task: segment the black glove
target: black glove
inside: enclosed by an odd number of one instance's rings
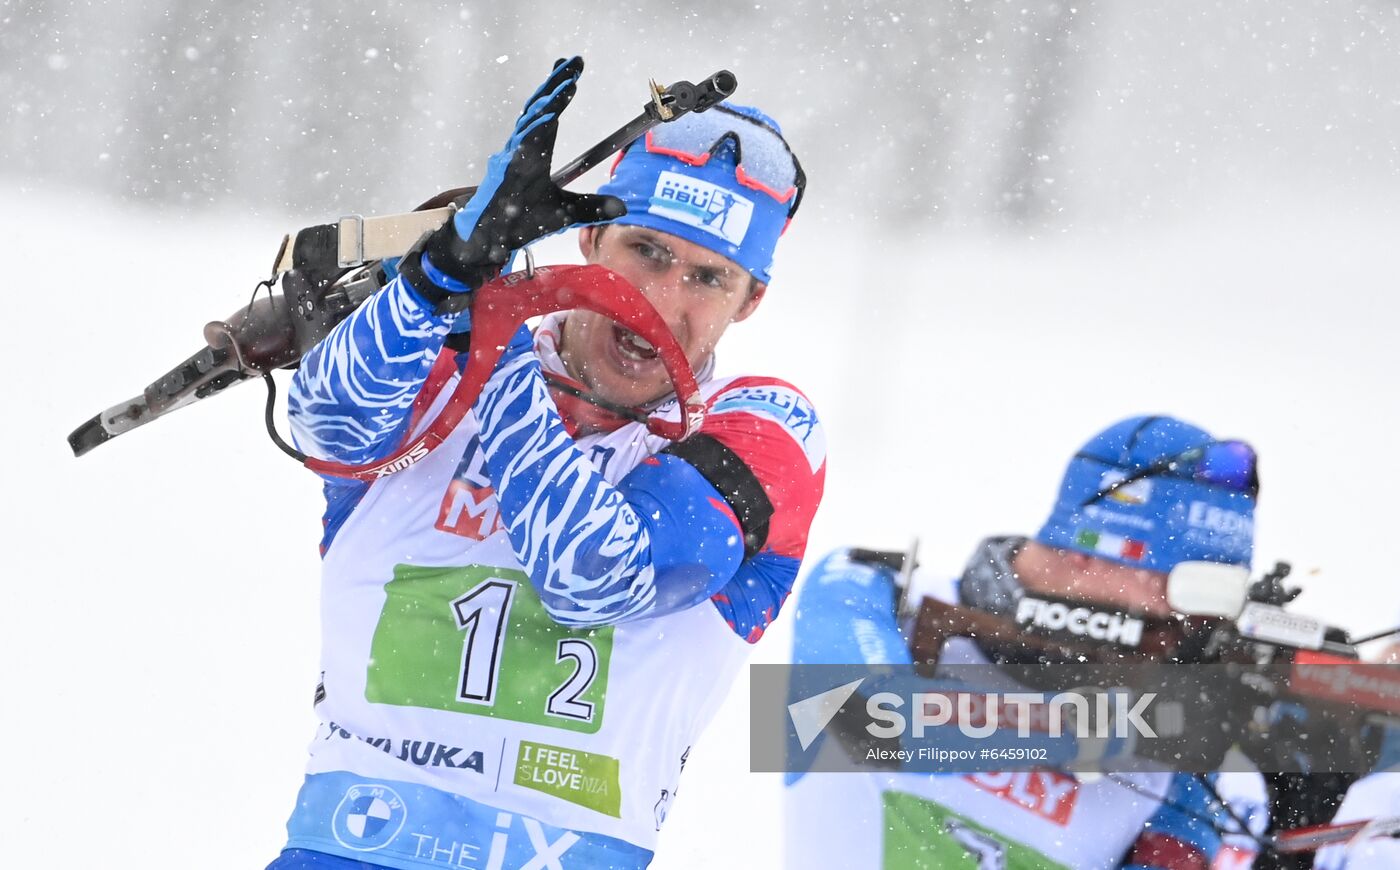
[[[564,191],[549,178],[558,125],[558,117],[572,100],[584,63],[581,57],[557,61],[549,78],[529,99],[506,146],[489,159],[485,177],[467,204],[446,224],[425,236],[405,257],[399,269],[407,282],[442,312],[465,309],[465,294],[495,277],[518,249],[543,237],[577,225],[609,221],[626,212],[623,201],[611,196],[580,194]]]

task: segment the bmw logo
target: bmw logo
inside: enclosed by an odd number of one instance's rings
[[[395,791],[387,786],[372,784],[357,784],[350,787],[336,809],[332,822],[332,831],[337,841],[344,847],[357,851],[373,851],[388,845],[401,831],[406,820],[406,809],[403,801]]]

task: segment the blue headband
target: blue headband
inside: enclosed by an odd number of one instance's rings
[[[788,221],[788,205],[760,191],[740,184],[736,172],[738,164],[732,143],[726,142],[705,164],[696,166],[669,155],[649,152],[641,140],[628,148],[615,166],[611,177],[597,192],[618,197],[627,205],[627,213],[613,223],[639,226],[671,234],[715,252],[739,264],[757,280],[768,284],[776,244]],[[669,123],[685,124],[691,115]],[[742,107],[730,107],[745,113],[756,112]]]
[[[1068,465],[1054,509],[1035,539],[1048,546],[1076,550],[1121,564],[1165,572],[1181,561],[1208,561],[1249,566],[1252,556],[1256,494],[1240,489],[1164,473],[1141,478],[1085,506],[1097,493],[1135,471],[1214,440],[1204,430],[1170,417],[1137,417],[1115,424],[1091,439]]]

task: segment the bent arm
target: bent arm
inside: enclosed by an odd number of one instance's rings
[[[562,624],[580,626],[602,625],[649,617],[692,607],[725,592],[754,591],[777,599],[771,605],[758,608],[758,634],[775,613],[796,571],[776,571],[764,562],[767,551],[747,560],[745,528],[722,491],[686,459],[667,453],[650,456],[614,487],[601,476],[569,437],[550,399],[536,359],[527,354],[509,358],[493,376],[475,407],[486,463],[515,554],[525,568],[551,617]],[[803,541],[810,512],[802,526]],[[769,583],[776,576],[780,590]]]
[[[733,519],[715,505],[723,502],[718,492],[683,461],[669,457],[652,457],[615,487],[606,481],[573,443],[551,402],[535,356],[521,353],[506,360],[492,376],[475,408],[487,467],[516,557],[525,568],[551,617],[564,625],[587,626],[614,623],[692,606],[731,578],[743,558],[742,534]]]
[[[432,307],[397,276],[338,325],[304,356],[293,378],[288,397],[288,413],[294,441],[300,450],[316,458],[359,464],[389,455],[408,430],[414,401],[438,356],[457,316],[434,314]]]

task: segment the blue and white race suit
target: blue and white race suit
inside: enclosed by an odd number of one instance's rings
[[[852,773],[789,773],[785,795],[786,865],[794,870],[827,867],[944,868],[1043,870],[1047,868],[1132,868],[1136,870],[1207,870],[1218,857],[1237,867],[1238,853],[1222,851],[1220,807],[1200,781],[1187,775],[1161,772],[1080,777],[1049,768],[1025,771],[940,774],[886,770]],[[899,595],[893,570],[849,558],[846,551],[836,551],[814,566],[799,597],[794,646],[794,664],[912,664],[912,655],[895,617]],[[939,664],[991,665],[990,657],[970,638],[950,638],[944,645]],[[916,571],[912,588],[949,603],[957,601],[957,582],[942,581]],[[1216,788],[1227,795],[1262,785],[1257,774],[1219,776]],[[1014,546],[1014,539],[991,539],[982,548]],[[1262,831],[1262,818],[1250,825]]]
[[[353,858],[379,867],[630,868],[648,864],[690,746],[714,713],[748,651],[779,612],[796,576],[825,472],[825,442],[812,406],[794,387],[773,378],[700,376],[708,413],[700,435],[731,473],[747,472],[771,508],[764,529],[744,528],[731,494],[635,420],[583,427],[559,415],[540,367],[563,374],[557,352],[560,317],[504,357],[472,411],[434,452],[373,483],[327,477],[322,586],[322,681],[316,706],[321,722],[289,829],[288,848]],[[296,443],[311,456],[353,464],[383,458],[429,424],[458,382],[466,357],[444,344],[454,326],[396,278],[308,353],[294,379],[288,405]],[[679,419],[673,399],[655,411]]]

